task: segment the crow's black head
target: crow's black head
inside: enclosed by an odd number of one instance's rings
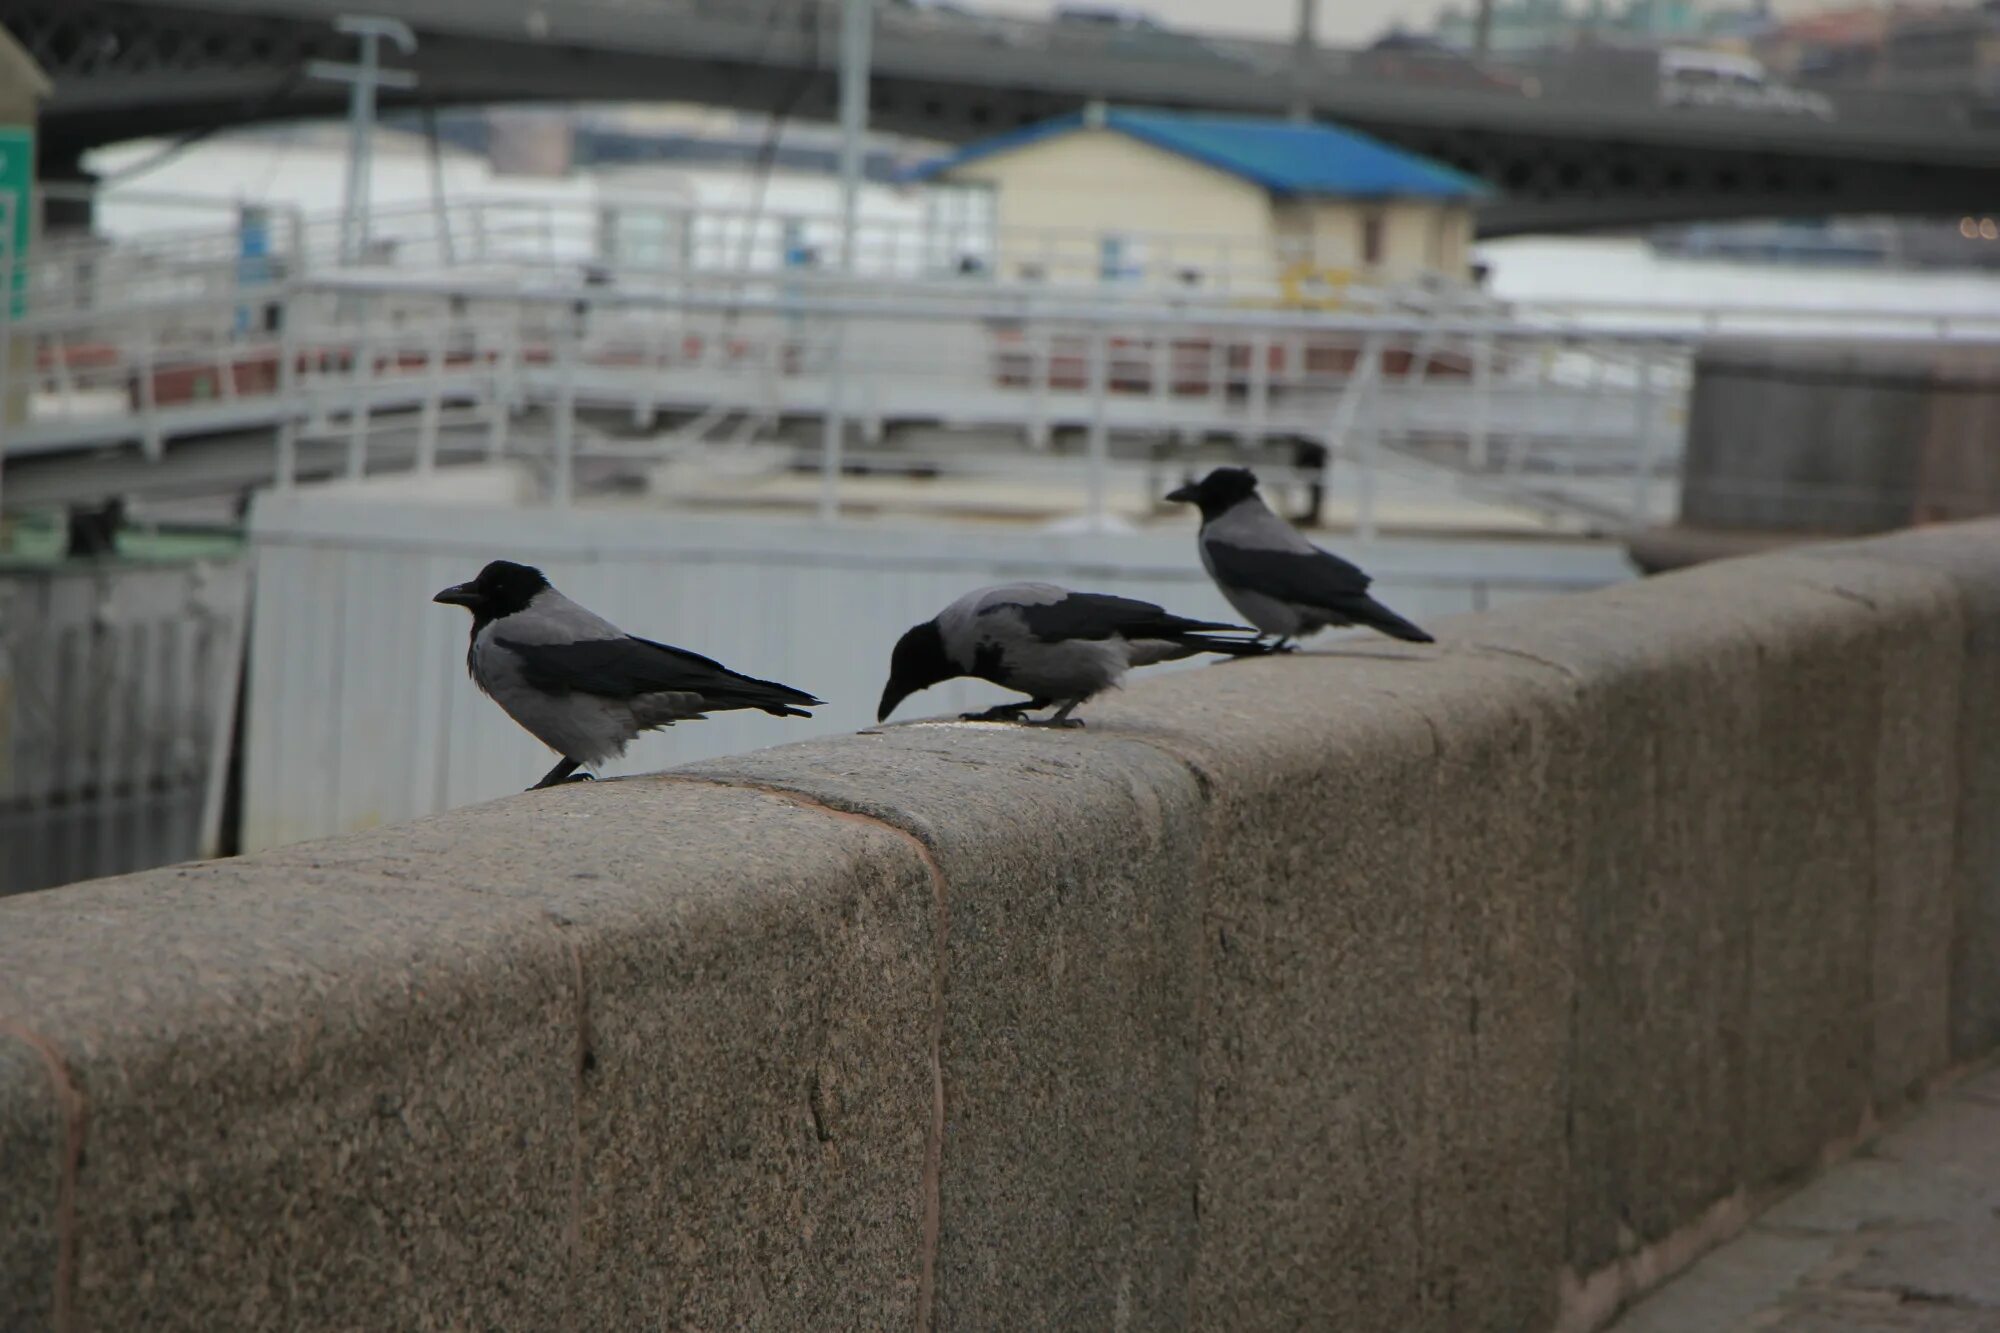
[[[501,618],[525,609],[537,594],[550,588],[549,582],[537,568],[497,559],[488,564],[473,581],[445,588],[434,596],[433,602],[463,606],[471,611],[477,624]]]
[[[1257,492],[1257,480],[1250,470],[1238,467],[1221,467],[1213,470],[1198,483],[1188,483],[1165,496],[1168,501],[1196,503],[1206,521],[1217,517],[1244,499],[1255,496]]]
[[[884,721],[908,695],[964,673],[946,657],[941,631],[934,619],[914,627],[902,636],[892,653],[891,670],[878,708],[878,722]]]

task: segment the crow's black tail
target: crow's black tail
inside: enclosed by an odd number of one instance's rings
[[[733,679],[725,686],[714,692],[715,707],[722,709],[757,709],[778,717],[811,717],[805,709],[824,705],[823,701],[810,694],[776,682],[761,680],[731,672]]]
[[[1240,657],[1263,655],[1271,652],[1268,646],[1254,639],[1226,638],[1204,633],[1182,633],[1175,636],[1173,641],[1194,651],[1211,652]]]
[[[1432,635],[1400,616],[1371,597],[1365,594],[1342,602],[1337,608],[1354,623],[1371,628],[1396,639],[1416,643],[1430,643],[1435,641]]]

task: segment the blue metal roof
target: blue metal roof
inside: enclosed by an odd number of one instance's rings
[[[1107,108],[1101,126],[1284,195],[1389,198],[1475,199],[1492,192],[1484,182],[1430,159],[1401,150],[1358,132],[1329,124],[1127,108]],[[1084,113],[1072,113],[976,142],[947,157],[924,163],[906,173],[909,179],[932,179],[965,164],[1088,127]]]

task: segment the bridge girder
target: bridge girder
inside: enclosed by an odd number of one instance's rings
[[[1315,98],[1344,122],[1479,175],[1502,192],[1480,215],[1483,236],[1734,217],[1853,213],[1950,214],[2000,207],[2000,135],[1985,153],[1955,147],[1923,158],[1859,125],[1847,139],[1777,121],[1729,132],[1667,112],[1640,119],[1549,115],[1552,107],[1482,104],[1481,99],[1329,82]],[[0,0],[0,19],[49,70],[58,90],[43,114],[44,161],[55,175],[71,171],[87,148],[124,138],[338,113],[345,92],[303,78],[305,61],[343,56],[345,42],[321,20],[109,0]],[[707,50],[605,49],[448,29],[420,31],[421,49],[406,62],[422,80],[416,94],[384,93],[384,106],[480,104],[489,102],[674,100],[751,110],[787,107],[802,120],[831,117],[836,81],[822,32],[810,25],[772,33],[736,58],[711,41]],[[955,59],[917,60],[885,40],[872,93],[872,120],[882,129],[948,142],[972,139],[1073,109],[1092,93],[1168,105],[1252,110],[1284,90],[1202,66],[1167,87],[1148,87],[1135,70],[1107,63],[1102,87],[1085,88],[1067,76],[991,78]]]

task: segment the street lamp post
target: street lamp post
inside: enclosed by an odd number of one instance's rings
[[[838,271],[850,286],[856,269],[859,196],[863,173],[872,50],[874,0],[843,0],[839,52],[839,87],[841,222]],[[823,520],[839,517],[839,488],[846,422],[848,336],[846,315],[833,315],[828,352],[827,400],[823,412],[821,492],[818,511]]]
[[[360,58],[356,64],[314,60],[307,65],[307,73],[312,78],[347,84],[351,88],[349,114],[350,144],[341,233],[341,258],[344,265],[358,262],[367,253],[372,205],[372,144],[378,88],[410,89],[417,85],[416,75],[408,71],[380,67],[380,42],[386,37],[406,56],[415,50],[417,42],[410,28],[396,19],[372,16],[341,16],[335,24],[338,31],[358,38]]]
[[[1306,122],[1312,119],[1311,85],[1316,53],[1317,0],[1298,0],[1293,57],[1293,74],[1294,84],[1291,116],[1295,121]]]
[[[862,181],[868,120],[873,28],[873,0],[843,0],[839,74],[840,174],[842,216],[841,271],[851,274],[855,265],[859,192]]]

